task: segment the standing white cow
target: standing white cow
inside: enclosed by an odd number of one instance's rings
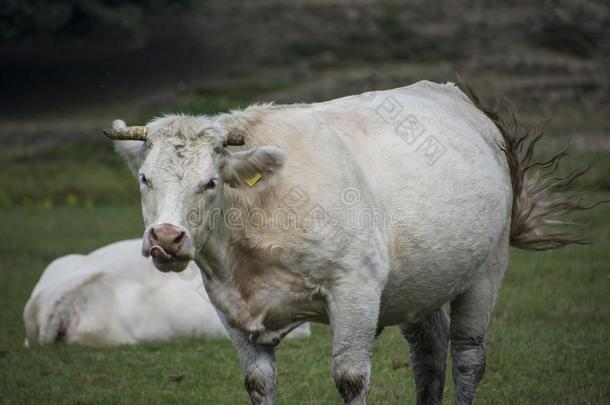
[[[87,255],[73,254],[56,259],[44,271],[24,309],[24,317],[28,346],[59,342],[100,345],[132,344],[150,341],[160,341],[191,337],[225,337],[226,332],[205,292],[197,266],[191,263],[188,272],[180,274],[171,273],[165,274],[156,270],[150,261],[140,255],[142,239],[117,242],[99,249]],[[292,336],[309,336],[309,325],[306,324]]]
[[[507,264],[509,244],[534,249],[556,247],[572,241],[560,235],[543,233],[539,225],[546,218],[573,204],[563,201],[541,202],[548,176],[524,180],[531,154],[521,153],[529,141],[513,134],[499,117],[482,110],[454,85],[419,82],[411,86],[353,96],[316,104],[260,105],[215,116],[170,115],[153,120],[143,127],[126,127],[120,120],[106,132],[139,178],[145,224],[143,251],[161,271],[182,271],[192,258],[199,264],[210,299],[220,312],[243,361],[246,387],[254,404],[274,402],[276,382],[274,347],[289,330],[307,320],[329,323],[333,333],[332,374],[344,402],[365,404],[375,332],[384,326],[399,325],[410,346],[419,403],[441,403],[448,345],[451,341],[456,404],[471,403],[485,369],[485,335],[492,309]],[[451,323],[443,312],[442,304],[451,303]]]

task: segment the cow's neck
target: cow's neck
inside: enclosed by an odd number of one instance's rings
[[[245,229],[236,229],[223,220],[219,226],[214,228],[211,235],[199,253],[197,262],[205,276],[206,288],[213,302],[225,315],[228,321],[243,329],[252,331],[261,329],[265,323],[284,324],[286,320],[279,320],[273,314],[277,309],[297,301],[310,302],[313,289],[300,274],[292,272],[286,250],[277,245],[286,239],[285,235],[274,231],[262,231],[250,228],[246,224]],[[225,213],[230,209],[240,209],[244,216],[252,207],[238,206],[239,200],[233,198],[230,205],[225,205]]]

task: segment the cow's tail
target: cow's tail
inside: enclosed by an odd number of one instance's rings
[[[509,120],[504,119],[495,108],[483,105],[479,98],[468,85],[462,82],[468,96],[473,104],[493,122],[503,137],[504,144],[500,146],[506,156],[511,177],[513,195],[510,240],[511,245],[518,248],[532,250],[541,250],[554,249],[570,244],[588,244],[588,240],[573,234],[566,230],[566,226],[575,225],[574,221],[566,221],[566,216],[574,211],[592,208],[606,201],[601,201],[594,204],[585,204],[582,198],[584,192],[568,192],[568,187],[578,178],[590,170],[588,165],[581,166],[563,175],[557,175],[560,160],[567,155],[567,147],[545,161],[533,161],[536,143],[543,137],[543,129],[535,131],[523,128],[518,122],[511,104],[506,102]]]

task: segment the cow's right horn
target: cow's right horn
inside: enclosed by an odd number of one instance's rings
[[[123,128],[117,129],[103,129],[103,133],[109,138],[115,140],[134,140],[145,141],[147,136],[147,126],[128,126]]]
[[[223,144],[225,146],[241,146],[245,144],[245,136],[244,131],[243,131],[239,129],[231,129],[225,136],[225,138]]]

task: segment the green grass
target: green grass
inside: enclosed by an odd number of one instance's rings
[[[6,148],[0,152],[0,208],[9,208],[16,207],[50,209],[56,206],[83,206],[92,208],[99,204],[135,204],[140,200],[136,181],[113,148],[113,143],[101,135],[59,142],[43,148]],[[183,113],[200,114],[217,114],[240,106],[244,107],[247,103],[219,96],[197,95],[184,100],[174,109]],[[158,110],[151,111],[144,109],[141,113],[143,122],[161,114]],[[208,94],[213,94],[213,90],[207,90]]]
[[[27,169],[15,157],[8,169],[21,172],[21,183],[4,173],[0,189],[13,195],[19,191],[19,184],[35,184],[38,176],[48,175],[38,188],[31,186],[31,194],[44,196],[72,185],[72,193],[81,200],[91,193],[93,205],[79,204],[32,205],[0,208],[3,239],[0,248],[0,403],[167,403],[246,403],[238,357],[228,341],[191,340],[126,347],[96,349],[72,346],[60,346],[29,350],[23,347],[24,331],[21,315],[23,307],[42,270],[54,257],[75,252],[86,252],[111,242],[141,235],[142,223],[131,177],[114,157],[103,157],[110,149],[78,146],[75,150],[41,151],[48,158],[36,160],[39,167]],[[592,222],[583,230],[596,240],[596,244],[543,253],[514,251],[489,332],[487,374],[478,392],[478,404],[602,403],[610,402],[610,248],[610,206],[604,206],[583,216]],[[339,403],[330,374],[331,338],[327,327],[315,324],[312,339],[283,342],[278,351],[279,373],[279,403]],[[406,345],[395,328],[388,328],[379,338],[375,347],[370,403],[414,403],[414,392]],[[83,148],[92,153],[91,170],[85,174],[76,171],[74,152]],[[609,155],[596,154],[594,158],[598,170],[589,175],[599,180],[607,175]],[[447,374],[446,403],[451,403],[451,377]],[[120,195],[117,199],[107,198],[96,188]],[[610,193],[602,191],[595,197],[610,199]],[[66,170],[49,170],[59,163]],[[591,156],[570,157],[575,162]]]
[[[72,206],[83,205],[90,206],[101,203],[136,203],[139,198],[136,180],[132,178],[127,167],[113,150],[112,142],[101,137],[70,142],[54,147],[14,152],[0,155],[0,207],[9,208],[15,206],[27,207],[50,208],[59,205],[68,205]]]

